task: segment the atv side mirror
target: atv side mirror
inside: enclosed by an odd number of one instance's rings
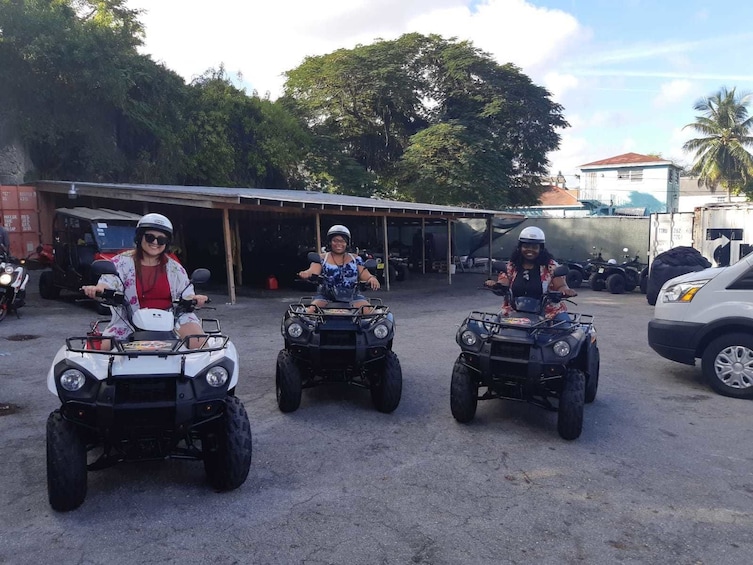
[[[555,268],[553,275],[555,277],[565,276],[569,273],[569,268],[565,265],[560,265]]]
[[[108,260],[96,260],[91,263],[90,272],[96,277],[104,275],[118,275],[118,272],[115,266],[112,262]]]
[[[318,253],[314,252],[309,252],[307,256],[309,262],[313,263],[317,263],[321,264],[322,260],[321,261],[321,257]]]
[[[374,259],[369,259],[365,261],[364,266],[368,270],[373,273],[377,266],[377,261]]]
[[[193,284],[204,284],[210,280],[211,274],[209,270],[205,268],[198,268],[191,273],[190,282]]]

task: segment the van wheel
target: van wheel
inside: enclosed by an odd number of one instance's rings
[[[753,398],[753,336],[741,333],[732,333],[713,340],[705,349],[702,359],[702,371],[705,378],[713,390],[722,395],[737,398]]]
[[[626,290],[626,284],[625,277],[621,274],[615,273],[606,278],[606,286],[610,293],[615,294],[623,294]]]
[[[42,299],[57,299],[60,294],[60,288],[54,285],[54,277],[52,271],[45,271],[41,273],[39,281],[39,293]]]

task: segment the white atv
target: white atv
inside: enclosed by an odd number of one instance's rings
[[[216,490],[232,490],[244,483],[249,472],[252,455],[252,435],[246,410],[234,393],[239,373],[237,351],[227,336],[221,334],[218,320],[202,319],[203,336],[178,337],[173,328],[175,318],[194,309],[195,301],[182,299],[174,303],[171,311],[143,308],[132,315],[130,307],[124,306],[123,293],[107,290],[101,294],[102,303],[112,307],[113,316],[122,316],[133,329],[133,333],[123,341],[101,335],[100,326],[108,320],[96,321],[86,337],[70,337],[56,354],[47,377],[48,389],[61,400],[61,407],[50,414],[47,423],[47,477],[49,501],[54,510],[69,511],[81,505],[86,497],[88,471],[106,468],[119,462],[175,458],[202,460],[210,483]],[[91,267],[97,275],[117,273],[111,261],[95,261]],[[207,269],[198,269],[192,275],[190,284],[207,282],[210,274]],[[204,341],[199,348],[189,349],[189,339]]]

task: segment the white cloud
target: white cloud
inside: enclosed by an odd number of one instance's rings
[[[675,104],[688,97],[692,90],[697,87],[689,80],[681,80],[675,80],[665,83],[660,86],[660,94],[654,98],[653,103],[654,107],[660,108]]]
[[[555,71],[544,74],[543,84],[552,94],[553,101],[561,101],[566,93],[578,87],[579,85],[579,80],[574,76],[570,74],[563,74]]]

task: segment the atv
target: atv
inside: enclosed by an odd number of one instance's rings
[[[293,412],[299,408],[303,389],[331,383],[345,383],[370,390],[372,402],[377,410],[384,413],[394,412],[400,402],[402,390],[402,373],[398,357],[392,350],[395,327],[393,315],[380,299],[371,298],[368,305],[355,308],[351,306],[353,296],[364,287],[363,283],[349,291],[332,288],[321,276],[312,275],[308,282],[319,284],[319,292],[331,301],[323,308],[311,304],[312,298],[306,297],[289,306],[283,318],[281,330],[285,347],[279,352],[276,367],[276,392],[279,409],[283,412]],[[316,262],[322,260],[317,253],[309,253],[309,262]],[[369,271],[375,267],[375,261],[370,260],[365,263]]]
[[[455,338],[462,351],[454,363],[451,382],[451,412],[457,421],[463,423],[470,422],[475,416],[478,401],[497,398],[523,401],[558,413],[557,431],[563,439],[573,440],[581,436],[584,404],[594,402],[597,393],[600,360],[593,315],[569,313],[569,322],[547,319],[543,314],[547,304],[564,300],[560,291],[547,291],[541,299],[513,296],[509,287],[497,283],[492,289],[495,294],[506,296],[512,307],[511,315],[504,317],[499,313],[472,311],[460,327]],[[555,276],[565,276],[568,268],[562,264],[555,271]]]
[[[631,292],[636,288],[640,288],[641,292],[645,292],[648,273],[645,263],[640,263],[638,255],[631,259],[628,254],[628,248],[623,248],[625,261],[619,264],[613,259],[606,263],[596,266],[589,280],[592,290],[599,291],[606,289],[613,294],[621,294],[627,292]]]
[[[227,336],[221,334],[218,320],[202,319],[203,335],[179,338],[174,331],[174,318],[195,308],[195,300],[180,299],[170,311],[142,307],[133,315],[130,307],[125,307],[123,293],[106,290],[99,295],[102,302],[111,307],[114,316],[123,316],[134,331],[125,341],[102,335],[101,327],[110,320],[98,320],[86,336],[69,338],[56,354],[47,377],[48,389],[60,399],[62,405],[50,414],[47,423],[47,479],[49,502],[56,511],[71,511],[83,503],[87,490],[87,473],[105,468],[123,461],[161,460],[167,458],[203,460],[206,476],[216,490],[232,490],[244,483],[249,472],[252,454],[252,437],[248,416],[242,403],[235,395],[239,371],[236,349]],[[92,263],[93,274],[118,275],[111,261],[98,260]],[[209,270],[199,269],[192,274],[190,285],[209,280]],[[190,339],[203,341],[199,348],[188,349]]]

